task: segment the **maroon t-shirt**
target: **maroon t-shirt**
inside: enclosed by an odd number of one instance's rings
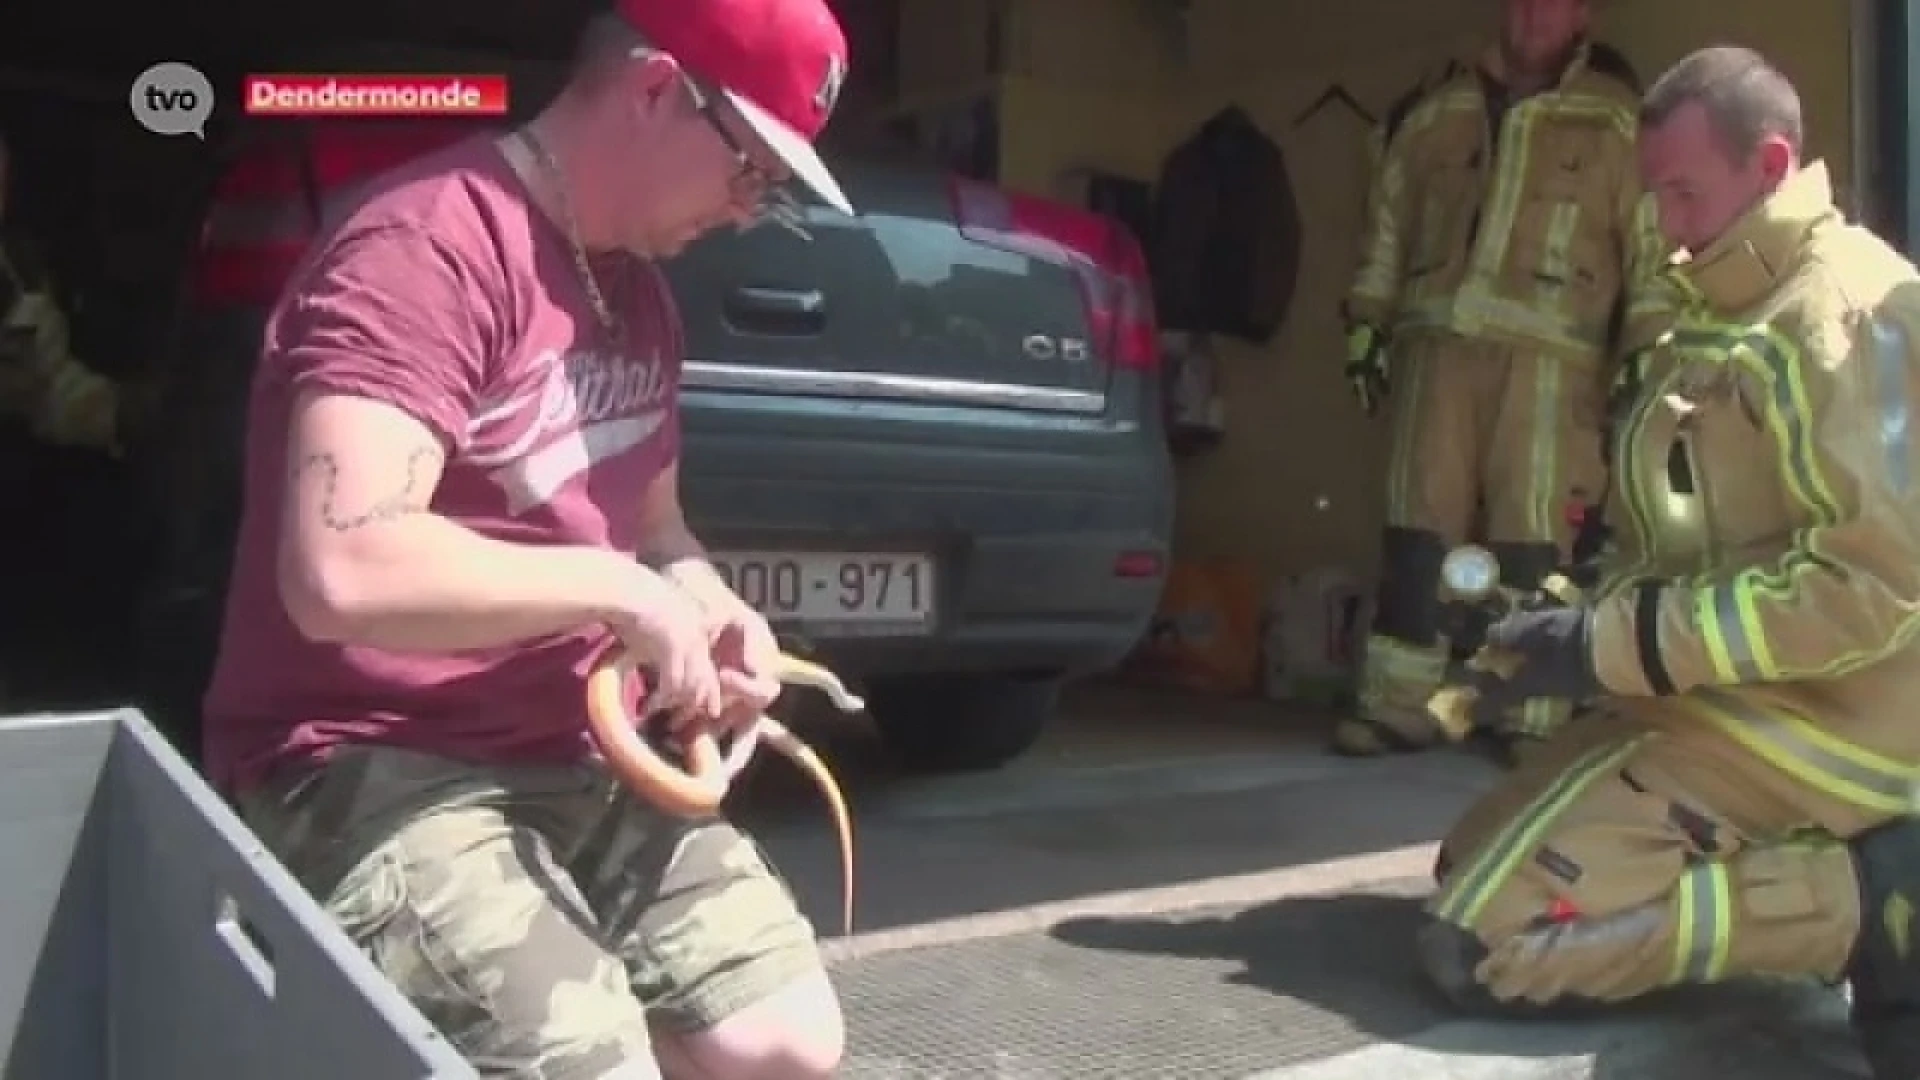
[[[479,762],[565,762],[586,756],[583,677],[606,632],[597,627],[500,649],[426,655],[313,642],[293,627],[276,583],[291,406],[300,391],[317,390],[376,399],[408,411],[441,439],[448,459],[431,509],[484,535],[521,543],[602,545],[633,553],[643,494],[679,452],[677,396],[683,349],[677,315],[665,282],[653,266],[627,257],[595,261],[599,281],[626,325],[625,346],[616,353],[595,314],[564,232],[529,202],[525,188],[488,135],[422,158],[377,183],[365,202],[316,245],[291,279],[270,319],[248,409],[244,507],[217,663],[206,699],[205,746],[209,775],[222,787],[245,788],[278,764],[317,759],[341,743],[381,743]]]

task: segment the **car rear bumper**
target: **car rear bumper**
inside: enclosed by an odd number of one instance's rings
[[[689,402],[682,494],[692,526],[711,550],[921,552],[935,559],[933,624],[923,636],[868,636],[842,628],[786,624],[824,658],[852,673],[994,671],[1087,673],[1116,663],[1144,631],[1160,594],[1172,527],[1172,471],[1153,434],[1089,420],[1005,418],[1016,429],[962,431],[958,423],[897,426],[871,416],[816,424],[803,417],[745,419],[732,409],[710,413]]]

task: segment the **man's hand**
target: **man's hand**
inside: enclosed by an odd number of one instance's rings
[[[665,575],[688,593],[701,607],[707,639],[722,698],[722,708],[709,719],[723,733],[734,733],[753,723],[775,701],[782,690],[776,676],[780,647],[766,619],[736,595],[705,559],[684,559],[668,568]]]
[[[1485,650],[1498,653],[1512,666],[1508,675],[1485,671],[1475,672],[1473,687],[1480,695],[1475,707],[1476,719],[1486,721],[1532,698],[1560,699],[1578,702],[1605,692],[1594,670],[1591,645],[1591,609],[1584,606],[1558,606],[1549,608],[1515,611],[1492,624],[1486,632]]]
[[[725,700],[716,668],[708,617],[696,599],[665,577],[637,563],[631,564],[635,574],[622,591],[615,617],[609,620],[609,627],[638,660],[653,671],[653,682],[648,689],[648,713],[664,713],[675,730],[694,723],[710,722],[724,712]]]
[[[719,618],[709,620],[709,631],[713,641],[713,658],[725,703],[721,721],[726,730],[737,730],[752,723],[774,703],[783,689],[776,676],[780,647],[766,619],[735,597],[732,608]]]
[[[751,725],[774,701],[781,689],[776,676],[779,647],[764,618],[741,599],[709,561],[706,551],[688,527],[678,499],[678,462],[665,467],[650,487],[642,508],[640,528],[642,558],[661,568],[662,577],[676,585],[702,610],[709,661],[716,669],[723,700],[719,708],[710,714],[682,716],[682,727],[691,722],[706,724],[720,734],[732,733]]]
[[[1357,325],[1348,334],[1347,362],[1344,373],[1363,412],[1369,417],[1377,415],[1389,392],[1389,384],[1384,336],[1379,330],[1363,325]]]

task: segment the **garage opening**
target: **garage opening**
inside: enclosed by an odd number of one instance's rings
[[[515,115],[528,115],[547,95],[589,4],[352,3],[319,13],[236,2],[208,5],[34,5],[0,47],[0,127],[10,148],[6,221],[40,249],[71,323],[72,354],[102,376],[123,382],[134,423],[118,456],[83,447],[49,447],[13,418],[0,451],[11,522],[2,542],[16,579],[5,607],[0,682],[10,709],[139,701],[172,725],[191,725],[219,616],[238,414],[255,323],[189,325],[181,318],[217,184],[244,147],[297,133],[241,123],[232,95],[243,73],[277,70],[428,70],[509,75]],[[1176,499],[1170,559],[1177,566],[1223,567],[1240,590],[1264,598],[1284,577],[1335,567],[1365,592],[1375,563],[1383,431],[1355,416],[1340,378],[1337,300],[1352,267],[1367,131],[1395,98],[1482,42],[1490,14],[1481,0],[1361,0],[1339,5],[1241,0],[843,0],[856,63],[828,144],[835,155],[940,167],[1002,189],[1095,210],[1120,223],[1154,253],[1152,193],[1168,152],[1222,110],[1238,110],[1283,149],[1300,223],[1297,275],[1265,340],[1214,339],[1210,386],[1190,417],[1176,367],[1166,383]],[[1851,209],[1893,231],[1913,212],[1905,135],[1906,3],[1811,4],[1764,0],[1724,10],[1607,0],[1599,31],[1647,78],[1689,49],[1718,40],[1752,44],[1780,62],[1806,95],[1814,153],[1828,162]],[[227,94],[204,139],[158,137],[133,124],[125,99],[135,73],[165,58],[194,64]],[[1229,696],[1259,695],[1258,612],[1234,618],[1238,636],[1202,687]],[[1140,639],[1178,630],[1143,614],[1131,633],[1067,666],[1028,673],[1002,656],[1008,675],[1106,672]],[[1125,551],[1110,576],[1141,576],[1150,600],[1164,570],[1147,551]],[[1040,737],[1039,724],[975,752],[974,764],[1008,760]]]
[[[1018,769],[1027,751],[1050,743],[1061,759],[1205,762],[1188,772],[1222,785],[1221,761],[1319,752],[1327,720],[1344,707],[1357,608],[1328,609],[1304,680],[1265,638],[1262,607],[1282,582],[1336,582],[1350,598],[1369,594],[1375,567],[1385,430],[1356,416],[1341,378],[1338,300],[1353,267],[1368,132],[1396,99],[1484,42],[1492,4],[1469,0],[843,0],[857,62],[828,146],[831,157],[941,170],[941,228],[988,237],[974,271],[892,297],[903,331],[919,364],[976,365],[966,379],[934,379],[899,356],[867,353],[841,383],[881,389],[836,415],[895,425],[888,468],[920,468],[930,445],[984,447],[1005,476],[1046,472],[1009,512],[1006,491],[962,477],[940,517],[907,515],[897,490],[874,486],[848,502],[847,521],[919,543],[888,570],[973,575],[954,611],[978,632],[881,635],[873,626],[921,617],[918,603],[858,605],[833,642],[874,681],[878,725],[899,756],[926,770]],[[5,224],[30,232],[71,328],[71,355],[123,389],[136,420],[116,447],[47,445],[26,415],[0,418],[9,593],[0,600],[0,706],[11,712],[138,701],[189,753],[221,612],[237,485],[239,428],[268,272],[209,273],[208,245],[235,221],[214,212],[240,160],[294,162],[271,179],[305,213],[312,128],[293,123],[242,124],[229,96],[204,139],[154,136],[128,116],[127,87],[154,61],[190,62],[231,93],[245,74],[272,70],[507,74],[518,119],[542,104],[588,5],[507,0],[350,0],[323,10],[223,1],[193,9],[115,3],[33,6],[0,43],[0,129],[10,147]],[[960,1076],[989,1056],[1039,1075],[1236,1077],[1282,1061],[1303,1064],[1440,1022],[1411,996],[1372,1030],[1311,1003],[1405,983],[1404,927],[1306,917],[1246,921],[1235,897],[1201,914],[1176,977],[1097,942],[1019,933],[991,945],[855,957],[838,971],[855,1031],[848,1076]],[[1735,7],[1606,0],[1599,33],[1648,78],[1688,50],[1717,40],[1753,44],[1782,65],[1805,94],[1814,155],[1827,161],[1849,208],[1893,236],[1920,237],[1909,115],[1913,4],[1757,0]],[[1269,328],[1207,337],[1207,367],[1142,354],[1193,344],[1170,320],[1156,342],[1124,299],[1132,268],[1064,246],[1113,238],[1060,208],[1089,210],[1125,229],[1151,265],[1167,248],[1154,198],[1169,152],[1223,115],[1255,127],[1285,153],[1299,251]],[[1026,840],[1034,860],[979,873],[979,850],[894,842],[949,915],[1001,904],[1069,862],[1086,892],[1120,888],[1122,874],[1227,878],[1257,845],[1203,832],[1203,799],[1182,794],[1182,810],[1136,832],[1038,824]],[[744,265],[806,268],[831,285],[907,265],[918,240],[951,238],[895,207],[875,258],[802,260],[769,233],[763,263],[688,260],[696,309],[743,304],[765,333],[707,337],[703,394],[779,396],[821,375],[784,354],[820,320],[812,291],[789,280],[729,279]],[[781,459],[844,464],[788,443],[742,440],[713,412],[702,432],[720,486],[689,494],[725,535],[742,577],[800,572],[791,531],[767,523],[795,506],[753,479]],[[1419,793],[1300,788],[1234,821],[1266,841],[1293,821],[1317,843],[1391,846],[1430,841],[1452,810]],[[1262,950],[1286,999],[1307,1003],[1276,1025],[1272,992],[1239,984],[1234,966]],[[993,989],[926,1020],[914,1003],[951,994],[956,963]],[[1006,315],[1007,276],[1028,277],[1067,299]],[[1393,911],[1427,884],[1424,868],[1379,904]],[[1142,835],[1186,856],[1148,867]],[[1116,723],[1151,732],[1116,750],[1107,734]],[[374,124],[346,141],[377,158]],[[1115,801],[1151,798],[1127,773]],[[1075,367],[1094,350],[1112,370]],[[1045,375],[1004,376],[1018,362]]]
[[[1033,745],[1068,678],[1112,665],[1144,626],[1164,560],[1169,488],[1155,420],[1142,256],[1124,231],[1092,216],[974,182],[990,169],[907,176],[878,171],[864,178],[865,225],[825,222],[802,248],[773,231],[689,253],[670,266],[697,366],[688,383],[714,399],[808,401],[804,418],[736,408],[725,420],[688,419],[693,460],[725,476],[687,482],[690,513],[727,544],[723,569],[791,607],[803,636],[860,658],[876,723],[900,756],[933,769],[997,766]],[[75,341],[73,358],[126,376],[126,399],[150,401],[121,456],[62,447],[102,477],[56,484],[102,517],[21,537],[22,557],[43,560],[45,594],[19,606],[16,697],[22,707],[136,699],[189,745],[219,626],[237,505],[241,421],[256,344],[278,283],[339,196],[405,151],[467,129],[448,122],[416,140],[407,124],[243,120],[230,95],[247,72],[431,72],[501,76],[514,88],[508,122],[530,117],[549,97],[587,11],[418,4],[356,7],[286,22],[239,5],[174,25],[129,11],[153,48],[100,51],[68,13],[39,9],[7,61],[8,119],[24,192],[20,214],[76,265],[60,273],[70,319],[108,327],[134,345]],[[894,50],[892,5],[848,3],[842,11],[856,50],[874,61],[851,76],[828,154],[894,164],[931,161],[881,113],[894,107],[884,56]],[[201,139],[155,136],[127,113],[128,86],[157,56],[192,65],[228,94]],[[131,210],[155,248],[128,275],[145,308],[98,303],[96,252],[134,259],[133,228],[82,230],[103,207],[135,205],[116,188],[75,182],[77,160],[158,204]],[[867,473],[820,516],[766,473],[783,452],[759,427],[791,431],[812,424],[808,453],[784,455],[818,483],[852,460]],[[820,618],[788,572],[830,589],[840,609]],[[828,320],[808,300],[829,270],[845,291]],[[16,456],[35,477],[61,477],[30,442]],[[139,549],[99,555],[73,538]],[[1021,573],[1058,587],[1033,591]]]

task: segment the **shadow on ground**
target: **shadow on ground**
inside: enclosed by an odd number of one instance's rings
[[[1495,1080],[1689,1080],[1722,1075],[1751,1080],[1861,1080],[1865,1075],[1836,994],[1804,985],[1728,987],[1647,1001],[1577,1021],[1469,1021],[1453,1014],[1412,970],[1410,946],[1427,880],[1409,877],[1344,892],[1153,916],[1070,920],[1041,931],[856,957],[833,967],[849,1015],[849,1080],[990,1080],[1097,1077],[1109,1080],[1389,1080],[1433,1076]]]
[[[1083,961],[1102,986],[1126,985],[1129,971],[1156,971],[1164,1022],[1216,1027],[1276,1033],[1266,1068],[1307,1063],[1382,1043],[1448,1057],[1539,1058],[1546,1076],[1680,1078],[1721,1073],[1752,1078],[1822,1080],[1865,1077],[1837,993],[1807,983],[1748,984],[1671,993],[1585,1015],[1473,1022],[1452,1012],[1413,968],[1412,943],[1427,882],[1407,879],[1333,895],[1292,896],[1241,910],[1202,911],[1165,916],[1068,920],[1028,944],[1028,948],[1083,951],[1099,958]],[[1238,1060],[1183,1076],[1247,1076]],[[1323,1068],[1302,1076],[1337,1075]]]
[[[1453,1018],[1445,1002],[1419,978],[1411,946],[1420,920],[1420,899],[1427,891],[1425,881],[1407,879],[1336,895],[1292,897],[1240,910],[1220,910],[1164,916],[1071,919],[1055,925],[1048,936],[1064,945],[1137,958],[1178,959],[1217,984],[1244,988],[1287,1000],[1291,1009],[1310,1009],[1362,1036],[1403,1042]]]
[[[1324,724],[1245,717],[1246,704],[1146,697],[1146,703],[1172,710],[1156,717],[1135,701],[1130,715],[1079,714],[1054,746],[996,773],[925,779],[890,771],[873,735],[843,722],[820,743],[846,781],[856,820],[860,932],[892,929],[968,915],[1278,870],[1432,843],[1493,774],[1478,757],[1448,752],[1366,761],[1337,758],[1324,750]],[[809,911],[827,927],[839,904],[838,860],[822,802],[787,763],[762,755],[736,817],[753,830]]]

